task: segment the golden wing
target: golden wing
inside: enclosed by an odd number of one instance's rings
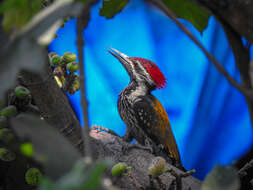
[[[167,150],[171,157],[173,157],[177,162],[181,163],[180,155],[178,149],[175,138],[173,134],[167,113],[164,108],[161,104],[158,99],[151,95],[149,95],[147,99],[147,97],[140,97],[134,104],[134,109],[136,117],[137,117],[138,125],[146,134],[149,138],[153,140],[156,144],[162,144]]]

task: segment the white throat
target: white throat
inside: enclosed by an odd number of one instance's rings
[[[135,90],[131,90],[131,92],[128,97],[128,98],[132,104],[133,103],[134,103],[139,96],[143,96],[147,94],[147,87],[143,85],[139,86],[137,86]]]

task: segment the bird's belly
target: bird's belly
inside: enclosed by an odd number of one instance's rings
[[[146,136],[143,130],[138,126],[138,122],[134,112],[130,110],[134,110],[131,108],[131,104],[127,101],[126,103],[124,100],[119,99],[118,102],[118,111],[122,120],[123,120],[126,125],[128,131],[130,131],[132,137],[140,143],[140,144],[145,145],[145,140],[146,140],[145,136]]]

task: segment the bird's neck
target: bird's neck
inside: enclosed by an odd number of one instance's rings
[[[120,96],[124,96],[128,98],[129,100],[133,101],[137,98],[141,96],[144,96],[151,93],[149,92],[151,91],[147,86],[143,84],[139,84],[134,81],[131,81],[128,86],[124,89],[122,91],[120,94]]]

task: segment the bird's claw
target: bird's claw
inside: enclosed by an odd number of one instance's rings
[[[123,154],[126,154],[127,150],[128,152],[129,150],[134,148],[139,149],[146,150],[150,152],[151,153],[153,153],[153,148],[148,146],[143,146],[139,144],[135,143],[136,144],[128,144],[122,147],[122,150]]]

